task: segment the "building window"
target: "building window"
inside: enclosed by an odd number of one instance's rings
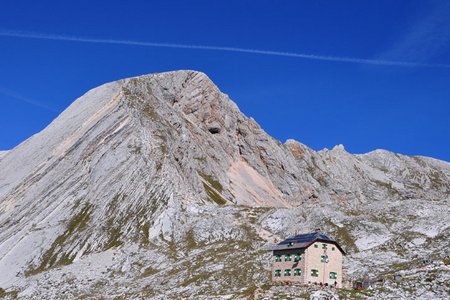
[[[311,272],[311,276],[314,277],[318,277],[319,275],[319,270],[315,269],[312,269]]]
[[[327,249],[327,244],[322,244],[322,249]]]
[[[277,262],[281,262],[282,261],[281,256],[282,255],[275,255],[275,261]]]
[[[284,272],[284,276],[291,276],[291,269],[285,269]]]
[[[332,247],[332,251],[335,251],[335,247]]]
[[[276,277],[280,277],[281,275],[281,270],[277,269],[278,270],[275,270],[274,276]]]
[[[285,261],[291,261],[291,254],[285,254]]]
[[[294,261],[297,262],[301,260],[301,254],[295,254],[294,257]]]
[[[328,263],[329,259],[328,261],[328,256],[326,255],[321,255],[321,262],[324,263]]]
[[[294,243],[293,242],[289,242],[288,245],[288,247],[292,247]]]
[[[294,268],[294,276],[301,276],[301,269],[300,268],[296,268],[295,270]]]
[[[330,272],[329,274],[329,278],[332,279],[337,279],[337,273],[335,272]]]
[[[314,244],[314,248],[318,248],[319,247],[318,244]]]

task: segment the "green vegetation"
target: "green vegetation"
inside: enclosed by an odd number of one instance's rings
[[[380,186],[387,190],[388,193],[392,196],[401,196],[401,195],[398,190],[394,188],[391,182],[387,183],[379,180],[375,180],[374,178],[373,182],[375,185]]]
[[[187,248],[190,249],[195,249],[197,245],[197,243],[196,243],[193,230],[192,229],[186,232],[186,236]]]
[[[161,134],[160,135],[156,135],[162,142],[161,141],[160,147],[163,154],[167,154],[169,153],[167,145],[167,137]]]
[[[345,226],[341,227],[337,227],[337,228],[335,232],[335,239],[347,247],[347,251],[351,251],[349,250],[356,252],[358,251],[358,249],[352,237],[349,232]]]
[[[321,186],[326,187],[328,186],[328,182],[326,181],[325,177],[318,175],[320,176],[318,176],[315,178],[319,183]]]
[[[69,238],[74,238],[75,235],[85,229],[87,224],[90,219],[90,216],[92,208],[92,204],[87,203],[78,213],[74,215],[67,225],[65,232],[61,235],[57,237],[51,246],[42,256],[40,265],[36,268],[32,268],[24,273],[27,276],[34,275],[44,271],[55,266],[62,265],[68,265],[72,263],[75,257],[69,253],[65,253],[62,251],[64,246],[66,242]],[[75,208],[79,207],[79,202],[75,203]]]
[[[213,273],[202,273],[193,276],[184,281],[181,285],[182,287],[186,287],[193,283],[200,283],[208,280],[212,274]]]
[[[330,220],[325,220],[325,224],[330,230],[338,243],[343,246],[344,251],[358,252],[358,249],[353,239],[348,230],[349,226],[348,224],[345,226],[339,227],[336,225]]]
[[[206,175],[206,174],[200,172],[199,174],[204,180],[208,182],[211,187],[212,187],[220,193],[223,191],[223,188],[221,184],[210,175]]]
[[[207,175],[203,173],[199,172],[199,174],[204,180],[203,184],[206,192],[210,200],[211,200],[219,205],[224,205],[228,202],[219,194],[223,191],[223,188],[221,184],[210,175]]]
[[[153,91],[151,85],[151,84],[149,81],[146,85],[146,89],[148,94],[151,95],[153,95]]]
[[[438,190],[444,187],[448,188],[449,186],[448,181],[445,180],[446,176],[445,175],[442,171],[438,171],[437,170],[430,172],[428,176],[431,182],[431,188],[434,189]]]
[[[328,173],[324,172],[319,166],[317,163],[315,158],[313,157],[311,157],[311,161],[312,165],[308,165],[307,168],[308,171],[321,186],[326,187],[328,186],[328,182],[326,178],[329,177],[330,177]]]
[[[158,270],[151,267],[147,267],[141,275],[142,279],[144,277],[148,277],[155,274],[159,272]]]
[[[156,120],[158,117],[158,115],[155,110],[153,110],[148,106],[144,108],[143,112],[152,120]]]
[[[119,226],[113,226],[115,227],[111,227],[108,231],[108,240],[104,247],[105,250],[115,247],[118,247],[124,244],[123,243],[121,240],[121,230]]]
[[[225,282],[227,287],[236,287],[235,294],[240,296],[245,295],[244,299],[252,299],[258,282],[260,283],[270,277],[270,272],[265,270],[264,265],[266,261],[262,257],[266,255],[266,251],[260,248],[261,242],[260,238],[249,228],[243,228],[246,236],[239,240],[227,239],[217,241],[213,243],[196,241],[194,233],[192,229],[186,233],[189,249],[180,249],[180,245],[176,248],[167,250],[166,255],[171,256],[171,251],[178,253],[182,250],[191,252],[188,260],[184,262],[177,268],[184,271],[182,275],[183,280],[180,283],[180,287],[195,286],[202,286],[203,293],[207,293],[212,298],[219,295],[224,291],[217,286]],[[209,270],[209,267],[217,264],[224,265],[219,269]],[[190,250],[196,250],[194,253]]]
[[[415,156],[411,156],[411,158],[413,158],[418,165],[425,168],[427,167],[427,164],[425,163],[421,157]]]
[[[203,183],[204,187],[205,190],[209,198],[209,199],[213,201],[219,205],[224,205],[227,203],[225,199],[218,193],[207,184],[205,183]]]
[[[132,150],[130,150],[131,152],[132,153],[138,155],[142,154],[141,153],[142,147],[140,146],[134,146],[128,145],[128,148]]]
[[[202,156],[203,157],[194,157],[194,159],[195,159],[202,163],[206,163],[207,161],[206,157]]]
[[[360,290],[350,289],[340,288],[342,289],[337,289],[338,294],[341,299],[365,299],[368,297],[372,296],[372,292],[368,290]]]
[[[246,298],[247,299],[255,299],[255,293],[258,288],[257,286],[249,286],[241,295],[241,296]]]
[[[142,233],[143,235],[142,242],[144,245],[148,245],[150,241],[149,236],[150,224],[148,223],[144,223],[146,224],[142,225]]]
[[[120,241],[122,224],[129,220],[121,220],[120,222],[116,221],[119,219],[120,215],[118,211],[119,205],[122,202],[127,198],[127,195],[118,193],[112,199],[108,206],[107,215],[112,217],[107,219],[104,229],[106,230],[108,235],[108,239],[106,243],[103,247],[103,251],[114,247],[122,246],[120,245],[124,244]],[[132,217],[132,215],[128,215],[128,219]]]
[[[123,245],[123,239],[124,235],[128,235],[134,242],[139,243],[144,247],[150,246],[150,241],[149,230],[152,224],[152,218],[159,208],[167,204],[169,198],[164,195],[157,195],[153,192],[147,191],[138,202],[146,204],[138,207],[140,208],[121,207],[121,203],[126,202],[127,194],[117,193],[109,203],[107,209],[106,215],[109,216],[102,228],[108,237],[101,250],[106,250],[115,247],[119,247]],[[128,224],[134,224],[134,228],[127,227]],[[127,228],[127,232],[122,231]]]
[[[17,299],[18,297],[18,291],[14,291],[6,292],[4,289],[0,288],[0,298],[1,298]]]

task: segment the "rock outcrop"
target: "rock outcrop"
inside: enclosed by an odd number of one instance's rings
[[[405,156],[381,150],[359,155],[349,154],[342,145],[317,152],[294,140],[289,140],[284,144],[269,136],[254,120],[243,115],[235,104],[213,84],[205,74],[193,71],[178,71],[137,77],[106,84],[90,91],[78,99],[44,130],[8,152],[0,152],[0,287],[6,290],[17,290],[22,297],[58,298],[101,295],[156,298],[160,299],[190,297],[198,299],[232,295],[251,296],[256,291],[262,296],[270,279],[268,254],[264,247],[287,236],[320,227],[343,244],[349,254],[345,264],[348,278],[387,276],[392,272],[414,270],[424,275],[420,260],[426,258],[443,263],[431,271],[436,280],[445,279],[449,230],[450,164],[430,158]],[[437,298],[445,294],[431,291]]]

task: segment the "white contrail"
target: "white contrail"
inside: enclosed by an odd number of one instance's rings
[[[18,94],[17,93],[10,90],[4,88],[0,86],[0,94],[2,94],[8,97],[37,107],[50,111],[55,112],[59,112],[58,110],[41,102],[31,99],[28,98]]]
[[[149,47],[163,47],[168,48],[191,49],[221,51],[245,53],[289,57],[299,58],[315,60],[355,63],[361,64],[384,65],[410,67],[450,68],[450,65],[446,64],[433,64],[417,62],[382,60],[347,57],[328,56],[309,54],[254,49],[204,45],[193,45],[170,43],[140,42],[142,41],[125,40],[105,39],[90,38],[50,34],[25,32],[2,30],[0,30],[0,36],[23,38],[78,42],[89,43],[115,44],[124,45],[129,45]]]

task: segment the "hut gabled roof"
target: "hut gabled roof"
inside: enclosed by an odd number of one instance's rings
[[[345,256],[345,252],[336,241],[330,238],[326,235],[319,231],[310,233],[297,235],[286,239],[279,243],[270,250],[274,250],[295,249],[307,248],[315,242],[322,242],[334,244]]]

